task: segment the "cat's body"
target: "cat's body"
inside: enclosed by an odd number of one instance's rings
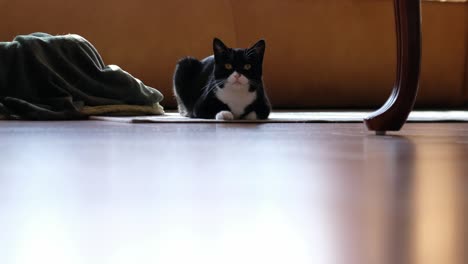
[[[260,41],[249,49],[228,49],[220,40],[215,39],[213,43],[214,55],[208,57],[201,61],[194,58],[184,58],[178,62],[174,76],[174,91],[178,104],[179,111],[182,115],[193,118],[232,120],[233,119],[267,119],[271,110],[270,103],[264,90],[262,78],[262,69],[265,41]]]

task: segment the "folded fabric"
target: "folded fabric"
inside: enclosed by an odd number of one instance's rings
[[[45,33],[34,33],[34,34],[18,36],[11,42],[0,42],[0,118],[17,118],[35,120],[51,120],[84,119],[91,115],[110,114],[124,115],[163,114],[163,109],[159,104],[164,96],[157,90],[146,85],[141,81],[115,65],[105,65],[98,52],[90,42],[78,35],[53,36]]]

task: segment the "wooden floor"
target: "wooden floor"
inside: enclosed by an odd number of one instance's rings
[[[77,122],[0,122],[0,264],[32,263],[65,264],[141,263],[266,264],[342,264],[400,264],[468,264],[468,124],[408,124],[402,131],[391,136],[377,137],[365,130],[363,124],[265,124],[261,125],[219,124],[131,124],[93,121]]]

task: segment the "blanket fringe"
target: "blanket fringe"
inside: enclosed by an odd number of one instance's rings
[[[91,106],[84,106],[80,112],[85,115],[89,116],[94,115],[94,116],[99,115],[125,116],[150,115],[162,115],[165,113],[163,107],[158,103],[151,106],[133,105],[113,105]]]

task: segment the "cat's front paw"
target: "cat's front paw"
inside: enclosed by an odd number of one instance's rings
[[[217,114],[216,115],[216,120],[232,120],[234,119],[234,115],[229,111],[222,111]]]
[[[256,120],[258,119],[257,116],[256,112],[250,112],[249,114],[245,116],[245,119],[248,120]]]

